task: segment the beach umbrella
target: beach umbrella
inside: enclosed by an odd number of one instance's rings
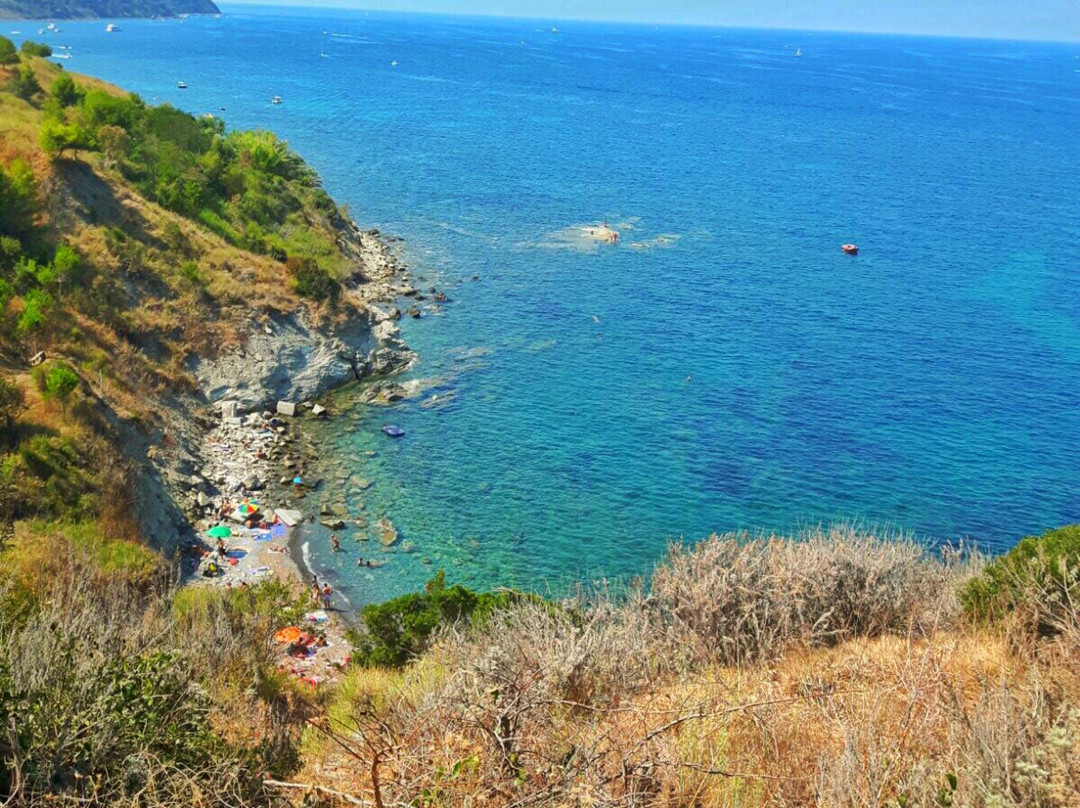
[[[233,534],[231,530],[228,526],[222,525],[211,528],[208,532],[208,536],[212,538],[224,538],[229,537]]]
[[[240,514],[246,516],[254,514],[259,510],[258,505],[247,503],[242,503],[237,509]]]

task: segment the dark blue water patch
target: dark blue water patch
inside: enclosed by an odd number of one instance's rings
[[[835,518],[875,520],[944,540],[972,536],[1002,550],[1021,536],[1080,518],[1080,413],[1074,386],[1080,375],[1080,175],[1080,109],[1074,48],[1060,45],[815,34],[794,58],[798,34],[567,23],[556,37],[531,22],[234,7],[221,19],[126,23],[122,35],[107,35],[98,23],[64,25],[71,67],[200,113],[225,107],[230,126],[273,128],[305,156],[359,221],[405,237],[406,260],[453,298],[441,315],[401,324],[422,359],[411,375],[439,380],[423,397],[385,410],[357,409],[320,427],[327,449],[376,484],[350,502],[372,518],[389,517],[416,552],[362,547],[389,564],[359,573],[349,551],[335,556],[317,529],[310,538],[313,561],[335,573],[357,603],[416,588],[440,565],[465,584],[545,587],[590,576],[639,574],[661,557],[667,540],[735,528],[792,528]],[[621,230],[617,246],[566,242],[567,228],[606,221]],[[395,444],[377,432],[383,422],[399,423],[408,435]],[[838,249],[849,240],[863,247],[855,259]]]

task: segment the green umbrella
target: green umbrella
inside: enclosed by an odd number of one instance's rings
[[[222,525],[211,528],[208,532],[208,536],[212,538],[224,538],[229,537],[233,534],[231,530],[228,526]]]

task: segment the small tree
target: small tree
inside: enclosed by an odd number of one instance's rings
[[[293,277],[294,288],[301,296],[318,301],[327,300],[336,301],[341,291],[340,285],[313,257],[289,257],[286,266]]]
[[[13,42],[6,37],[0,36],[0,65],[10,65],[19,62],[19,57]]]
[[[37,380],[44,399],[48,401],[58,400],[63,408],[72,393],[76,390],[80,382],[79,376],[66,363],[52,362],[44,372],[38,375]]]
[[[24,407],[24,398],[22,389],[18,384],[4,377],[0,377],[0,443],[8,444],[12,442],[14,424],[17,417]]]
[[[52,48],[47,44],[34,42],[30,40],[25,40],[21,45],[20,51],[27,56],[47,58],[51,56],[53,52]]]
[[[24,100],[29,101],[36,95],[42,91],[42,89],[33,70],[28,65],[21,65],[18,69],[16,76],[9,81],[8,88],[15,95]]]
[[[17,324],[17,331],[22,336],[26,336],[41,329],[46,323],[54,302],[50,294],[40,289],[32,289],[23,297],[23,310]]]
[[[51,96],[59,102],[63,108],[77,105],[83,96],[83,92],[74,81],[69,74],[63,73],[55,80],[50,89]]]
[[[39,141],[42,148],[52,159],[62,158],[66,150],[92,149],[94,144],[89,132],[83,127],[74,123],[67,123],[57,118],[46,118],[42,124]]]
[[[97,141],[105,159],[106,166],[112,168],[120,164],[128,155],[131,139],[126,130],[116,125],[106,124],[99,128],[97,134]]]

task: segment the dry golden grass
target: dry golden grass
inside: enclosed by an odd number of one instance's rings
[[[842,530],[808,536],[799,547],[776,538],[737,550],[708,543],[658,573],[667,580],[649,598],[594,602],[578,620],[535,604],[522,604],[479,630],[451,632],[403,674],[366,669],[350,672],[305,740],[305,768],[295,779],[361,799],[364,804],[442,806],[634,806],[663,808],[801,806],[820,808],[892,808],[953,805],[968,808],[1069,808],[1080,804],[1080,630],[1070,623],[1051,643],[970,625],[959,617],[952,591],[976,566],[942,562],[903,542],[894,550],[877,546],[875,537]],[[797,570],[817,575],[799,597],[801,622],[789,620],[785,633],[743,634],[743,652],[732,657],[700,649],[731,647],[712,635],[718,622],[689,620],[685,587],[671,606],[672,576],[701,581],[729,614],[720,624],[739,632],[750,599],[771,598],[770,614],[788,613],[788,590],[772,585]],[[841,613],[826,607],[830,585],[873,580],[859,595],[865,619],[842,634],[806,631]],[[739,576],[746,595],[733,599],[707,562],[754,569],[751,553],[764,553],[768,577]],[[897,580],[915,588],[919,597],[897,599]],[[825,574],[839,563],[845,576]],[[864,569],[853,580],[849,562]],[[338,800],[325,790],[317,801]]]

